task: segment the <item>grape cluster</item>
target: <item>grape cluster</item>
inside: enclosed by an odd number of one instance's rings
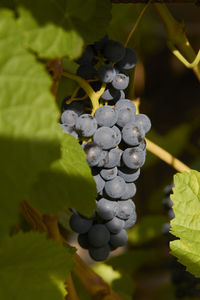
[[[87,80],[97,79],[91,82],[91,86],[95,91],[100,89],[102,83],[106,83],[106,88],[101,97],[101,105],[95,112],[94,116],[86,112],[89,108],[88,99],[81,101],[76,101],[66,105],[66,98],[63,103],[63,112],[61,116],[61,126],[65,132],[70,134],[77,138],[85,151],[88,163],[91,168],[92,174],[96,184],[98,195],[96,200],[97,206],[97,210],[91,218],[87,218],[74,211],[70,221],[70,225],[73,231],[79,233],[78,240],[80,246],[88,250],[92,258],[98,261],[105,260],[108,256],[110,251],[126,244],[128,237],[125,229],[133,226],[137,219],[134,202],[132,200],[136,192],[136,186],[134,182],[137,180],[140,174],[140,169],[144,163],[146,154],[145,134],[150,130],[151,124],[149,118],[143,114],[136,114],[136,108],[133,102],[125,97],[124,89],[126,89],[129,83],[129,76],[124,71],[134,68],[137,60],[137,56],[133,50],[126,48],[120,43],[104,37],[103,39],[87,47],[81,58],[77,61],[80,65],[77,71],[78,75]],[[79,95],[83,92],[79,90]]]
[[[174,258],[172,257],[170,266],[171,276],[172,283],[175,285],[175,290],[176,298],[182,298],[182,299],[186,297],[200,297],[200,280],[199,278],[195,278],[191,273],[187,272],[185,267]],[[170,194],[172,193],[172,189],[175,185],[173,183],[165,187],[164,191],[165,197],[163,200],[163,204],[166,211],[170,220],[174,218],[175,216],[174,212],[172,208],[173,204],[172,200],[170,198]],[[169,233],[170,228],[170,224],[166,222],[163,226],[163,232],[168,238],[168,243],[176,238],[173,235]]]

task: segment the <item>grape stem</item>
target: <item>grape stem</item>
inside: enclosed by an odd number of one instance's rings
[[[78,86],[74,91],[70,99],[66,101],[66,104],[68,104],[72,103],[75,99],[76,95],[78,92],[80,88],[80,86]]]
[[[126,48],[130,40],[138,25],[145,11],[151,2],[153,0],[149,0],[148,3],[146,3],[144,7],[140,13],[132,29],[129,34],[125,43],[124,46]]]
[[[174,55],[188,68],[192,68],[191,69],[197,66],[198,66],[198,65],[200,61],[200,48],[199,50],[196,56],[196,57],[192,63],[189,63],[180,52],[176,47],[174,47],[173,43],[171,43],[170,41],[167,43],[169,48]]]
[[[101,88],[99,91],[95,92],[88,82],[79,76],[65,71],[64,70],[62,74],[66,77],[71,79],[75,81],[79,84],[81,88],[83,88],[86,93],[91,100],[92,106],[92,114],[93,116],[95,112],[99,107],[99,100],[104,91],[105,91],[106,85],[107,84],[103,83]]]
[[[186,165],[179,160],[168,152],[159,146],[148,139],[146,137],[146,147],[148,151],[149,151],[165,162],[170,165],[176,170],[179,172],[190,171],[191,169]]]
[[[200,56],[199,51],[197,55],[196,54],[189,41],[185,33],[184,23],[182,22],[180,23],[174,19],[166,5],[164,4],[152,3],[163,24],[165,28],[166,32],[167,45],[174,55],[187,67],[192,68],[198,80],[200,81],[200,66],[199,62]]]

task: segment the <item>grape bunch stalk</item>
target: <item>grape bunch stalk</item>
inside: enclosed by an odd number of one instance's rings
[[[136,186],[134,182],[137,180],[140,174],[140,169],[145,161],[146,152],[145,135],[151,128],[151,123],[148,117],[143,114],[136,114],[136,108],[134,104],[131,100],[125,98],[124,90],[128,87],[129,81],[129,75],[125,72],[135,67],[137,60],[137,55],[132,49],[126,48],[119,42],[111,40],[107,36],[96,42],[92,45],[88,45],[82,56],[77,62],[80,65],[77,71],[78,75],[89,82],[94,91],[99,91],[103,83],[106,87],[101,97],[99,105],[95,112],[91,111],[91,105],[89,99],[81,88],[77,93],[77,97],[76,101],[69,102],[70,97],[65,98],[62,105],[61,126],[63,130],[78,139],[86,154],[87,161],[91,169],[96,185],[98,196],[96,200],[97,209],[90,218],[86,218],[74,210],[70,220],[70,225],[73,231],[79,234],[78,241],[81,247],[88,250],[90,255],[94,260],[99,261],[105,260],[111,251],[126,244],[128,240],[126,229],[132,227],[136,222],[137,217],[134,203],[132,199],[136,193]]]

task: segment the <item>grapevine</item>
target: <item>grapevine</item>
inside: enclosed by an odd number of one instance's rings
[[[100,0],[19,1],[1,1],[0,10],[0,226],[0,299],[31,300],[80,300],[84,299],[111,300],[145,299],[150,300],[199,299],[200,295],[200,174],[199,151],[200,147],[199,104],[200,84],[199,0]]]

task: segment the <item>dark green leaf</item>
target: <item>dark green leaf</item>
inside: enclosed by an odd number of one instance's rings
[[[0,299],[13,300],[36,300],[34,299],[42,300],[46,299],[53,300],[64,300],[66,295],[65,282],[68,274],[74,266],[72,259],[72,255],[73,251],[69,248],[64,247],[59,243],[55,241],[47,239],[44,234],[34,232],[30,232],[25,234],[21,233],[11,238],[5,239],[0,250]]]
[[[21,37],[21,33],[17,28],[15,19],[10,11],[0,11],[0,18],[0,91],[0,149],[1,153],[0,158],[0,180],[1,184],[0,195],[1,203],[0,218],[1,222],[0,229],[0,237],[9,232],[11,225],[14,225],[18,218],[19,202],[25,198],[29,192],[30,186],[36,179],[38,173],[48,167],[52,161],[60,157],[59,142],[59,134],[57,122],[58,112],[53,97],[50,92],[51,80],[44,68],[36,59],[33,54],[24,49]]]
[[[44,1],[37,0],[33,1],[29,0],[18,0],[17,3],[18,3],[17,7],[19,15],[19,24],[24,33],[24,39],[27,46],[38,53],[40,57],[51,58],[66,56],[72,59],[77,58],[81,54],[84,44],[92,43],[104,35],[107,28],[110,17],[111,4],[109,0],[84,0],[68,0],[64,1],[62,0]]]
[[[73,208],[85,215],[90,216],[96,207],[95,201],[96,197],[96,187],[95,182],[91,174],[91,171],[86,161],[86,157],[84,151],[75,138],[67,134],[63,133],[62,148],[62,158],[54,163],[49,171],[43,172],[36,183],[33,187],[31,203],[39,208],[43,212],[56,213],[69,208]]]

